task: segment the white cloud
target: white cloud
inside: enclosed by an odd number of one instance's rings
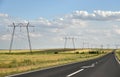
[[[39,33],[30,33],[30,37],[33,38],[38,38],[43,36]]]
[[[27,34],[22,33],[24,34],[20,33],[22,34],[18,33],[16,33],[14,36],[15,41],[16,40],[20,40],[25,39],[27,38]],[[11,36],[12,38],[11,34],[5,34],[0,36],[0,40],[5,40],[3,41],[7,40],[5,41],[10,40],[11,40]],[[30,33],[30,38],[39,38],[43,36],[39,33]]]
[[[9,21],[10,22],[8,14],[6,14],[0,13],[0,25],[6,25],[4,26],[8,25]]]
[[[8,14],[0,13],[0,17],[8,17]]]
[[[120,29],[115,29],[115,32],[118,34],[120,34]]]
[[[73,14],[66,16],[68,17],[72,18],[71,17],[75,19],[88,20],[93,20],[102,21],[106,20],[107,22],[109,20],[114,21],[112,20],[116,21],[120,21],[120,11],[106,11],[97,10],[93,11],[93,13],[89,13],[86,11],[76,11],[72,13]]]
[[[85,21],[73,19],[71,21],[71,25],[75,27],[78,26],[82,27],[86,27],[87,26],[87,22]],[[69,25],[70,25],[70,24],[69,23]]]
[[[11,38],[11,34],[5,34],[0,36],[0,40],[10,40]]]
[[[40,25],[38,26],[42,25],[47,26],[51,26],[52,25],[50,21],[44,18],[40,17],[39,19],[29,21],[34,25]]]

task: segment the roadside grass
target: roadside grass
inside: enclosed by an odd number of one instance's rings
[[[120,49],[117,49],[116,52],[116,54],[119,60],[120,60]]]
[[[83,61],[99,57],[109,52],[107,51],[109,50],[102,50],[99,52],[104,51],[104,53],[94,53],[90,54],[89,51],[91,50],[85,50],[84,49],[85,53],[79,49],[74,51],[70,49],[66,50],[60,49],[49,49],[47,50],[34,50],[32,54],[27,52],[29,51],[27,50],[18,50],[11,53],[10,54],[5,52],[5,53],[3,53],[4,51],[1,50],[0,57],[0,77],[3,77],[7,75],[23,72],[33,70],[45,68],[53,66],[61,65],[73,62]],[[76,51],[79,51],[79,53],[76,53]],[[58,53],[55,53],[56,52]]]
[[[112,49],[100,49],[96,48],[90,49],[91,48],[86,48],[84,49],[78,49],[69,51],[61,52],[59,53],[77,53],[75,54],[79,53],[82,54],[91,53],[94,52],[92,53],[97,52],[99,53],[97,54],[102,53],[108,53],[112,51]]]

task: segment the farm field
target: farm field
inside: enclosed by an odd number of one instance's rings
[[[29,71],[33,70],[46,68],[49,67],[61,65],[74,62],[83,61],[95,58],[102,56],[111,51],[113,50],[104,50],[92,49],[94,50],[84,49],[78,49],[74,51],[70,49],[62,50],[64,49],[48,49],[46,50],[33,50],[33,53],[29,53],[29,50],[15,50],[11,52],[13,53],[9,53],[8,50],[0,50],[0,77],[2,77],[12,74],[14,74],[22,72]],[[95,51],[93,52],[99,51],[99,53],[90,53],[90,50],[91,52]]]

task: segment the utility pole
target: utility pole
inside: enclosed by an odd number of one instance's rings
[[[12,47],[14,39],[15,31],[16,27],[20,27],[20,31],[21,31],[21,27],[26,27],[28,40],[30,52],[32,53],[32,49],[30,37],[29,31],[29,27],[33,27],[35,26],[30,26],[29,23],[29,21],[27,24],[21,23],[16,24],[14,23],[8,27],[13,27],[12,35],[10,44],[9,53],[11,53],[12,49]]]

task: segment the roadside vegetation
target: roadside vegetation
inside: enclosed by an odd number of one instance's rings
[[[35,50],[31,53],[27,50],[15,50],[11,52],[13,53],[9,53],[8,50],[0,50],[0,77],[2,77],[12,74],[14,74],[22,72],[29,71],[33,70],[46,68],[49,67],[61,65],[74,62],[83,61],[99,57],[104,55],[109,52],[107,51],[111,51],[113,50],[108,50],[92,49],[79,49],[75,50],[71,49],[50,49],[46,50]]]
[[[116,54],[119,60],[120,60],[120,49],[117,49],[116,52]]]

